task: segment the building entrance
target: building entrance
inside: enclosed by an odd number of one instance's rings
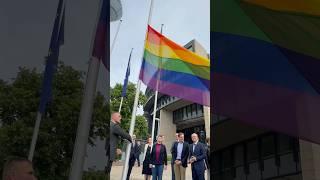
[[[183,129],[177,132],[181,132],[184,133],[185,138],[185,142],[188,142],[190,145],[192,142],[191,136],[193,133],[197,133],[199,137],[199,141],[203,143],[205,143],[206,135],[205,130],[205,126],[204,125],[198,126],[197,126],[184,129]]]

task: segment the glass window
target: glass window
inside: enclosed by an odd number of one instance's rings
[[[246,175],[244,169],[244,168],[242,165],[241,167],[237,167],[235,170],[235,176],[234,180],[246,180]]]
[[[216,180],[222,180],[220,174],[218,173],[214,173],[213,175],[213,179]]]
[[[261,179],[261,172],[260,170],[257,162],[256,162],[249,164],[249,174],[247,176],[247,180],[257,180]]]
[[[213,172],[215,172],[220,171],[221,167],[220,169],[220,154],[221,153],[217,152],[213,154]]]
[[[187,108],[188,117],[191,117],[191,113],[192,113],[191,109],[191,105],[188,105]]]
[[[222,166],[223,170],[225,168],[230,168],[232,165],[232,160],[231,156],[232,157],[231,153],[231,149],[230,148],[225,150],[222,152]]]
[[[253,161],[258,159],[258,145],[256,140],[252,140],[248,142],[247,143],[247,157],[248,159],[246,160],[250,161],[248,162]]]
[[[263,159],[265,157],[271,156],[269,155],[274,155],[275,153],[275,147],[274,136],[272,135],[266,135],[268,136],[263,136],[261,139],[261,151]]]
[[[293,153],[288,153],[290,154],[281,155],[280,158],[280,166],[279,171],[280,175],[283,175],[296,172],[296,163],[294,161],[293,157]]]
[[[277,173],[278,169],[275,162],[275,158],[272,158],[264,160],[264,169],[262,173],[262,175],[264,179],[269,178],[271,178],[277,176]]]
[[[197,113],[197,108],[196,104],[192,104],[191,108],[192,106],[192,116],[195,117],[196,117]]]
[[[279,154],[287,153],[288,152],[292,152],[292,139],[288,136],[280,134],[279,133],[277,138],[278,140],[278,150]]]
[[[237,145],[234,149],[234,164],[235,166],[239,166],[244,164],[244,148],[242,144],[241,145]]]
[[[223,171],[222,175],[222,179],[225,180],[233,180],[233,175],[231,169],[230,169]]]

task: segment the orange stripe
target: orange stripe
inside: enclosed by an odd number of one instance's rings
[[[154,55],[159,57],[168,58],[172,59],[179,60],[190,63],[196,65],[206,66],[210,67],[210,63],[209,59],[202,57],[190,51],[183,49],[174,49],[166,45],[161,45],[161,46],[153,44],[147,41],[145,47],[146,51],[147,50]]]

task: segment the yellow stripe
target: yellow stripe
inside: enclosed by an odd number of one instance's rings
[[[160,50],[160,46],[158,45],[153,44],[147,41],[146,40],[145,49],[147,50],[151,53],[157,56],[166,58],[175,59],[183,61],[196,65],[206,66],[210,67],[210,63],[209,59],[205,58],[194,53],[190,51],[186,50],[179,50],[173,49],[168,46],[164,45],[160,45],[162,46],[161,53]]]
[[[316,16],[320,16],[320,0],[243,0],[243,1],[260,6],[274,10],[279,11],[284,11],[296,13],[301,13]]]

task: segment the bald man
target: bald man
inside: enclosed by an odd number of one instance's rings
[[[191,163],[192,176],[192,180],[205,180],[204,176],[206,167],[205,164],[206,154],[206,150],[204,146],[205,145],[200,142],[199,143],[199,138],[197,134],[195,133],[194,132],[191,136],[193,142],[190,147],[189,150],[190,150],[189,157],[190,155],[189,163]]]
[[[10,159],[5,163],[3,170],[3,174],[2,179],[5,180],[37,180],[36,176],[35,178],[33,167],[31,161],[28,160],[24,158],[15,157]]]
[[[110,134],[109,138],[110,138],[109,142],[106,142],[107,157],[108,155],[109,157],[109,161],[107,167],[107,173],[110,173],[113,161],[116,159],[117,151],[117,146],[120,139],[120,138],[125,139],[126,139],[131,143],[132,143],[132,139],[130,135],[120,127],[121,121],[121,114],[117,112],[113,112],[111,116],[110,129]],[[109,153],[108,151],[109,149]]]

